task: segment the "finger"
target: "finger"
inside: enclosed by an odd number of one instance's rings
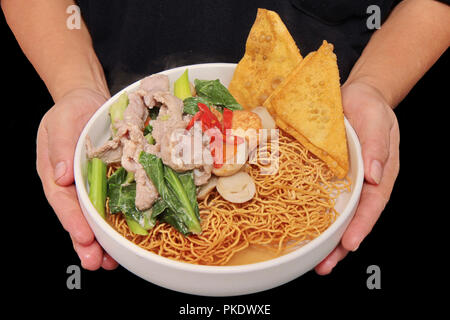
[[[345,232],[342,239],[342,244],[348,251],[356,251],[363,240],[371,231],[384,208],[387,202],[386,196],[383,195],[380,191],[380,187],[365,183],[363,187],[359,204],[354,217]]]
[[[53,169],[48,158],[47,139],[47,133],[45,128],[42,124],[38,130],[37,149],[37,168],[43,187],[46,197],[64,228],[64,229],[70,233],[74,240],[83,245],[88,245],[94,241],[94,235],[82,213],[76,193],[75,186],[61,187],[54,183],[53,176]]]
[[[395,122],[390,134],[390,139],[391,143],[389,157],[384,169],[384,174],[381,183],[377,186],[365,183],[362,190],[360,202],[354,217],[344,234],[342,240],[342,244],[347,250],[356,251],[363,240],[371,231],[388,201],[394,185],[397,176],[399,171],[399,135],[397,122]]]
[[[118,266],[118,264],[108,253],[104,252],[102,266],[103,269],[108,270],[113,270],[117,268]]]
[[[85,246],[94,242],[95,237],[84,216],[79,205],[74,185],[66,187],[61,187],[57,186],[55,191],[49,193],[47,197],[52,207],[65,230],[73,237],[75,241]]]
[[[99,269],[102,265],[103,261],[103,250],[99,244],[95,241],[88,245],[84,246],[72,239],[74,248],[77,253],[79,257],[81,262],[81,266],[85,269],[90,270],[95,270]]]
[[[340,261],[348,254],[348,250],[346,250],[340,243],[323,261],[318,264],[315,268],[316,273],[320,275],[326,275],[330,273],[337,264]]]

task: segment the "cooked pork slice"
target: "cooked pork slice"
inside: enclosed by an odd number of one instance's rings
[[[151,181],[147,176],[142,166],[139,162],[140,153],[144,150],[149,151],[156,151],[157,147],[150,145],[143,134],[144,123],[148,115],[148,110],[144,104],[140,95],[135,93],[129,93],[129,103],[124,112],[123,120],[116,121],[115,125],[116,132],[114,138],[95,150],[88,138],[86,144],[88,157],[91,158],[98,155],[105,163],[120,162],[127,172],[131,172],[135,174],[136,188],[136,207],[140,210],[148,209],[153,203],[158,196],[158,192]]]
[[[156,200],[158,198],[159,194],[156,188],[152,182],[147,175],[145,171],[142,166],[135,171],[136,191],[135,205],[138,210],[144,210],[150,208]]]
[[[119,138],[113,139],[106,142],[105,144],[98,148],[95,148],[93,145],[88,135],[86,138],[86,152],[89,159],[95,158],[99,158],[107,164],[118,163],[120,162],[122,154],[122,146]]]
[[[164,163],[176,171],[181,172],[190,170],[194,170],[194,181],[196,185],[202,185],[208,182],[211,176],[213,161],[209,147],[210,137],[202,133],[201,126],[196,125],[188,131],[184,129],[185,125],[165,132],[167,133],[162,137],[160,157]]]
[[[150,122],[153,128],[152,135],[156,142],[156,145],[160,145],[162,141],[164,136],[176,129],[181,128],[185,128],[189,122],[182,117],[183,109],[183,102],[179,99],[173,95],[168,92],[157,92],[154,96],[155,98],[161,105],[159,113],[157,119]]]
[[[129,99],[129,103],[127,107],[124,111],[123,118],[125,123],[129,125],[135,125],[142,129],[146,120],[148,116],[148,110],[145,106],[141,97],[135,93],[131,93],[128,95]]]
[[[143,167],[139,162],[140,153],[144,150],[148,151],[151,145],[146,140],[138,126],[129,126],[128,134],[122,138],[123,151],[121,161],[122,166],[129,172],[133,172],[135,176],[136,186],[136,198],[135,202],[136,206],[139,210],[144,210],[150,208],[158,196],[158,192],[152,182],[148,177]]]
[[[175,96],[169,92],[160,91],[154,93],[154,99],[158,102],[162,104],[157,119],[158,120],[166,121],[169,120],[173,121],[182,120],[183,109],[184,107],[183,101]]]
[[[147,144],[144,145],[144,151],[147,153],[149,153],[154,155],[158,157],[160,157],[160,152],[161,150],[160,145],[152,145],[147,143]]]
[[[167,76],[161,74],[157,74],[145,78],[142,80],[139,88],[137,91],[138,94],[142,95],[145,105],[151,109],[158,103],[154,98],[154,92],[169,92],[169,80]]]
[[[187,124],[184,120],[172,121],[168,120],[168,121],[153,120],[149,122],[151,123],[149,124],[153,126],[152,134],[153,138],[155,139],[156,145],[160,145],[161,144],[164,137],[164,136],[173,131],[180,128],[184,129],[187,125]]]
[[[194,155],[195,162],[200,164],[194,170],[194,181],[195,185],[199,186],[207,183],[211,177],[211,173],[213,168],[213,160],[210,149],[209,144],[210,146],[210,138],[207,134],[203,134],[201,142],[202,143],[201,154],[196,154],[200,152],[196,150],[199,148],[195,148],[196,153]],[[197,134],[202,134],[200,126],[196,125],[194,127],[194,132],[199,130],[200,132]],[[201,157],[201,162],[197,162],[199,157]]]
[[[170,166],[174,171],[182,172],[194,169],[195,165],[192,158],[191,137],[187,131],[183,128],[172,128],[166,132],[162,139],[160,156],[164,164]]]
[[[168,76],[161,74],[156,74],[149,76],[142,79],[140,85],[140,89],[142,89],[146,91],[155,91],[153,90],[162,91],[169,91],[169,80]]]
[[[210,180],[213,163],[209,146],[210,138],[202,130],[198,123],[188,131],[185,129],[192,116],[183,116],[183,101],[169,92],[169,81],[166,75],[153,75],[142,80],[139,89],[128,95],[129,103],[124,112],[123,120],[116,121],[114,125],[115,133],[114,138],[95,150],[89,138],[86,143],[88,158],[99,157],[106,163],[120,162],[126,171],[134,173],[136,184],[136,194],[135,205],[140,211],[150,208],[159,195],[154,185],[139,162],[140,153],[144,151],[155,155],[162,159],[164,164],[179,172],[194,170],[194,181],[196,185],[203,185]],[[148,108],[152,108],[158,105],[160,109],[157,119],[149,121],[152,128],[152,135],[155,141],[154,145],[149,144],[143,133],[144,124],[148,116]]]
[[[199,168],[197,168],[193,170],[194,176],[194,182],[196,186],[198,186],[203,185],[207,183],[211,177],[212,167],[211,165],[204,165]]]
[[[156,120],[152,120],[148,123],[152,126],[152,133],[151,133],[155,141],[156,146],[157,145],[160,145],[163,137],[165,133],[165,128],[166,124],[162,121]]]

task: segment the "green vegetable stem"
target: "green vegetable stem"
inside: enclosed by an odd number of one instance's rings
[[[186,69],[182,75],[174,82],[174,95],[180,99],[183,100],[187,98],[192,96],[190,88],[190,85],[188,75],[188,69]]]
[[[123,92],[119,97],[116,102],[115,102],[110,106],[109,113],[111,118],[111,122],[113,126],[113,130],[115,134],[116,130],[113,125],[118,121],[123,119],[123,114],[129,103],[129,101],[128,96],[126,92]]]
[[[164,166],[164,174],[165,180],[168,184],[168,186],[173,192],[181,203],[182,207],[186,210],[183,210],[184,215],[182,217],[185,224],[192,233],[199,234],[202,232],[201,227],[199,219],[189,198],[186,190],[181,182],[179,177],[174,170],[167,166]]]
[[[101,159],[97,158],[92,158],[88,163],[88,173],[89,193],[89,197],[92,203],[101,216],[104,218],[106,217],[105,210],[107,187],[106,169],[106,165]]]

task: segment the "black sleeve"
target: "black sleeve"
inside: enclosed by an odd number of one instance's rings
[[[445,4],[450,5],[450,0],[437,0],[435,1],[441,2]]]

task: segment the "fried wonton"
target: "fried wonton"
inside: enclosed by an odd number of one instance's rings
[[[228,89],[238,102],[247,109],[251,109],[257,106],[261,106],[264,102],[274,90],[288,75],[302,59],[300,52],[288,30],[276,12],[264,9],[258,9],[257,16],[247,39],[245,54],[238,64]]]
[[[265,102],[264,105],[275,119],[278,126],[293,136],[310,151],[325,162],[338,178],[344,178],[347,174],[349,166],[348,153],[340,86],[339,74],[336,56],[333,52],[333,45],[324,41],[321,47],[315,52],[309,53],[298,66],[291,72],[287,78],[272,94]]]

